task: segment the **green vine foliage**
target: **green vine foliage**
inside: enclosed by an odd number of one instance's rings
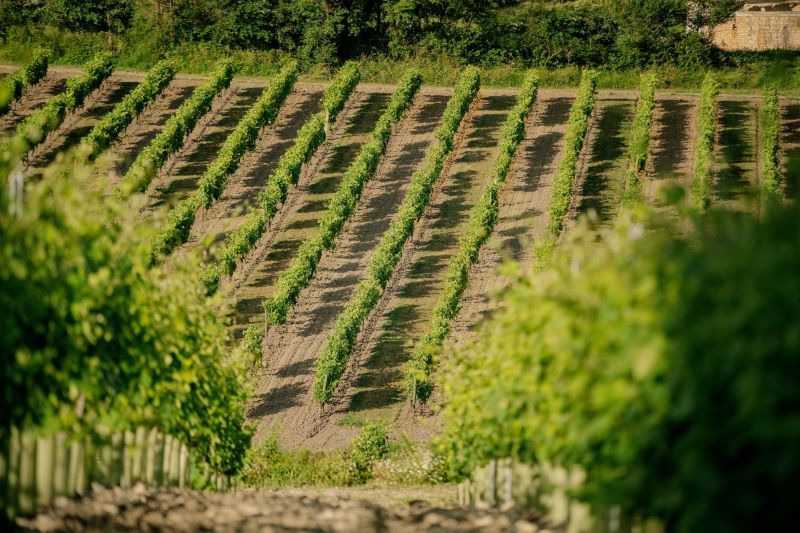
[[[356,340],[364,320],[378,302],[400,259],[405,242],[412,235],[415,223],[423,214],[429,203],[433,188],[441,173],[447,157],[452,151],[454,137],[480,86],[479,70],[468,66],[461,75],[444,113],[443,123],[436,132],[437,144],[429,151],[425,165],[412,176],[409,188],[394,220],[377,247],[370,262],[368,277],[360,282],[353,297],[337,320],[332,333],[315,364],[315,400],[323,404],[330,399],[344,371],[348,359],[354,348]]]
[[[239,227],[228,235],[217,261],[209,263],[204,267],[201,276],[209,294],[216,292],[222,275],[232,275],[239,261],[244,258],[267,229],[270,221],[285,200],[290,188],[295,185],[299,178],[302,167],[311,157],[325,140],[327,135],[327,121],[334,122],[360,80],[360,73],[355,63],[347,63],[340,70],[323,97],[323,110],[310,118],[299,131],[293,145],[283,154],[274,172],[270,175],[264,188],[259,194],[259,207],[251,210]]]
[[[0,88],[0,116],[4,115],[9,109],[12,103],[22,97],[27,88],[39,82],[47,73],[49,65],[50,54],[48,50],[40,49],[35,51],[29,63],[20,71],[11,76],[1,84],[5,87]]]
[[[297,64],[291,61],[276,76],[223,144],[215,160],[211,163],[199,182],[197,191],[190,197],[183,201],[168,214],[166,224],[154,236],[151,260],[155,262],[158,258],[168,255],[187,240],[197,211],[203,207],[207,208],[222,195],[229,176],[236,171],[243,156],[254,148],[260,132],[263,127],[274,122],[285,99],[292,89],[297,78]]]
[[[780,531],[797,516],[796,499],[792,497],[800,467],[796,377],[800,364],[800,312],[795,291],[800,287],[800,212],[778,203],[760,215],[710,209],[686,228],[684,220],[643,224],[623,218],[617,227],[594,232],[580,226],[555,250],[546,269],[524,275],[502,295],[502,305],[481,330],[474,343],[453,350],[444,366],[443,436],[439,444],[459,478],[495,459],[512,457],[526,464],[559,467],[584,473],[583,480],[571,493],[597,510],[620,508],[631,515],[658,519],[666,532]]]
[[[248,390],[227,355],[225,326],[205,300],[203,290],[189,267],[166,272],[148,267],[144,244],[134,229],[122,223],[124,206],[112,205],[77,185],[92,171],[88,166],[76,172],[72,163],[62,171],[26,187],[24,210],[10,215],[7,195],[0,194],[0,299],[0,350],[6,359],[0,378],[0,435],[11,427],[70,431],[77,435],[93,435],[98,428],[121,430],[142,426],[155,427],[187,444],[217,472],[232,474],[240,469],[252,435],[244,426]]]
[[[147,189],[152,180],[169,157],[183,146],[186,138],[193,130],[201,117],[210,111],[214,98],[223,90],[229,86],[236,69],[231,61],[223,61],[211,77],[208,82],[194,90],[192,94],[166,123],[160,132],[137,157],[127,172],[116,194],[123,199],[134,193],[142,193]]]
[[[695,174],[692,186],[692,197],[695,208],[702,211],[710,205],[710,182],[712,175],[715,139],[717,126],[719,85],[713,73],[707,73],[702,86],[699,106],[695,162]]]
[[[346,222],[357,206],[365,183],[373,176],[385,151],[394,127],[410,105],[421,84],[421,75],[413,70],[400,82],[387,107],[374,128],[368,141],[363,144],[358,155],[346,171],[339,187],[330,202],[326,212],[319,221],[317,232],[302,243],[296,255],[288,269],[282,273],[276,284],[274,295],[264,303],[270,323],[277,324],[284,322],[303,288],[308,285],[314,274],[324,251],[332,249],[335,245],[335,240]]]
[[[658,81],[656,73],[647,73],[642,76],[640,87],[640,92],[632,128],[628,139],[627,149],[629,161],[625,176],[623,205],[630,206],[640,199],[642,186],[640,175],[644,171],[650,144],[650,135],[653,119],[653,111],[655,107],[655,92]]]
[[[566,214],[568,212],[580,154],[584,144],[590,118],[595,104],[596,94],[597,74],[593,71],[584,71],[576,98],[570,113],[563,154],[555,175],[549,213],[548,229],[553,240],[557,239],[563,230]]]
[[[535,72],[529,72],[524,80],[515,106],[509,114],[499,141],[499,155],[494,165],[493,174],[480,200],[471,211],[469,224],[459,242],[459,248],[451,260],[445,283],[434,310],[430,326],[423,338],[417,343],[413,355],[406,368],[407,391],[410,397],[425,401],[433,389],[432,375],[445,340],[449,334],[451,322],[458,312],[460,299],[469,282],[469,268],[477,259],[480,248],[492,233],[497,220],[499,208],[499,192],[509,172],[514,154],[525,135],[525,121],[538,95],[538,78]]]
[[[762,186],[765,192],[770,195],[781,195],[780,155],[779,151],[780,139],[780,110],[778,94],[775,88],[765,90],[762,100],[762,149],[761,162]]]
[[[111,54],[101,53],[85,64],[82,75],[68,80],[65,91],[51,98],[41,107],[35,110],[24,120],[17,127],[13,136],[5,142],[9,146],[14,146],[13,151],[17,153],[25,153],[43,141],[47,134],[55,129],[62,123],[68,112],[72,111],[80,107],[90,93],[96,89],[110,76],[114,68]]]
[[[174,77],[175,69],[171,63],[165,60],[158,63],[148,72],[144,80],[96,124],[83,141],[88,147],[88,156],[94,158],[111,145],[119,135],[167,86]]]

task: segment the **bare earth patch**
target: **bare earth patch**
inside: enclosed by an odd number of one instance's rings
[[[66,86],[67,76],[60,73],[49,72],[39,83],[34,85],[29,88],[22,98],[13,103],[7,113],[0,118],[0,135],[5,135],[11,132],[16,125],[23,120],[35,109],[42,106],[53,96],[63,91]]]
[[[54,510],[17,524],[24,531],[212,531],[223,532],[254,531],[277,532],[377,532],[416,533],[422,531],[453,532],[502,531],[525,533],[548,532],[541,519],[533,513],[513,508],[503,510],[462,508],[436,498],[432,502],[428,497],[441,488],[377,489],[293,489],[276,492],[247,490],[231,494],[209,493],[185,490],[149,490],[138,487],[132,489],[98,490],[81,499],[59,501]],[[454,487],[441,487],[444,491],[455,492]]]

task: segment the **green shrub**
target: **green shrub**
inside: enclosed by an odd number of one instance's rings
[[[360,433],[346,449],[340,451],[324,452],[312,452],[305,450],[281,450],[276,436],[272,435],[251,450],[247,457],[240,481],[244,486],[276,488],[304,486],[350,486],[363,484],[370,480],[375,463],[385,457],[390,449],[387,426],[381,422],[366,423]]]
[[[80,76],[69,79],[64,92],[51,98],[41,107],[35,110],[18,125],[14,134],[6,143],[20,147],[19,152],[24,153],[42,142],[48,133],[54,130],[62,123],[68,112],[72,111],[82,106],[87,96],[101,85],[113,72],[114,66],[111,55],[103,53],[96,56],[84,66],[83,72]]]
[[[636,108],[636,112],[629,137],[627,141],[627,149],[629,161],[625,176],[625,188],[623,204],[630,205],[641,198],[641,184],[640,175],[644,169],[648,155],[653,117],[653,111],[655,107],[655,91],[658,79],[655,73],[647,73],[642,76],[640,87],[640,93]]]
[[[778,205],[760,219],[749,214],[710,211],[687,237],[676,222],[649,231],[635,222],[597,235],[586,230],[554,252],[551,264],[541,272],[527,274],[504,295],[502,308],[488,321],[475,343],[453,354],[446,366],[443,448],[461,476],[492,459],[514,457],[523,462],[580,469],[586,477],[573,494],[598,509],[618,507],[637,516],[658,518],[669,532],[780,531],[797,520],[794,489],[800,470],[800,422],[797,381],[800,370],[800,311],[796,295],[800,289],[800,212]]]
[[[108,148],[123,130],[163,91],[173,78],[175,74],[174,66],[167,61],[161,61],[148,72],[144,80],[96,124],[83,141],[89,148],[89,157],[95,157],[104,150]]]
[[[3,87],[0,90],[0,116],[6,113],[12,103],[22,97],[27,88],[37,83],[46,75],[49,65],[50,53],[46,50],[40,49],[35,51],[33,56],[27,65],[21,70],[2,82]]]
[[[155,427],[180,439],[216,471],[232,474],[239,470],[250,442],[250,430],[244,427],[247,389],[230,365],[225,344],[226,328],[209,306],[188,265],[169,272],[149,268],[136,230],[120,222],[122,209],[84,190],[80,185],[91,169],[74,172],[72,163],[61,173],[26,186],[24,209],[10,215],[4,194],[0,192],[0,241],[15,245],[0,247],[0,323],[4,333],[0,338],[0,350],[4,355],[4,368],[0,376],[0,436],[11,427],[64,429],[79,435],[95,435],[97,428],[120,429]]]
[[[238,261],[244,258],[267,229],[269,222],[286,198],[289,188],[296,184],[303,165],[309,160],[326,138],[327,134],[327,121],[334,122],[360,79],[360,72],[353,63],[348,63],[339,71],[332,84],[326,91],[323,100],[323,111],[311,117],[298,132],[294,145],[285,152],[263,189],[259,194],[260,209],[252,209],[239,227],[228,235],[217,262],[208,263],[202,271],[201,276],[209,294],[216,292],[221,276],[234,274]]]
[[[460,299],[469,282],[469,269],[477,259],[480,248],[492,232],[498,216],[499,204],[498,195],[509,171],[513,157],[525,134],[525,121],[537,97],[538,91],[538,76],[531,71],[525,78],[515,106],[509,114],[499,140],[499,153],[494,165],[493,176],[487,185],[482,197],[472,210],[469,225],[460,239],[458,250],[451,260],[443,288],[436,305],[428,331],[417,344],[406,368],[407,393],[414,399],[426,400],[433,388],[430,378],[436,364],[437,357],[450,331],[450,323],[458,312]]]
[[[154,261],[160,256],[167,256],[178,246],[186,242],[195,219],[196,211],[202,207],[207,208],[222,195],[229,176],[236,171],[243,156],[254,149],[261,130],[264,126],[274,122],[286,97],[291,91],[297,78],[297,63],[291,62],[276,76],[234,130],[227,138],[216,157],[199,181],[197,190],[190,199],[180,203],[168,216],[166,224],[154,238],[154,247],[151,256]]]
[[[194,90],[191,96],[185,101],[165,124],[159,133],[137,157],[127,172],[116,195],[124,198],[131,194],[145,192],[152,180],[169,157],[183,146],[186,138],[193,130],[201,117],[210,111],[214,98],[223,90],[228,87],[236,70],[233,63],[229,61],[223,61],[208,82]]]
[[[330,201],[326,212],[320,219],[317,232],[302,243],[290,266],[278,279],[273,296],[264,303],[270,322],[274,324],[283,323],[303,288],[307,286],[314,274],[324,251],[332,249],[335,245],[335,239],[357,206],[365,183],[373,176],[385,151],[394,127],[410,105],[421,84],[421,76],[413,70],[399,84],[388,105],[371,133],[370,139],[363,144],[359,153],[345,172],[338,189]]]
[[[552,197],[550,204],[548,228],[553,240],[559,236],[564,226],[564,220],[569,209],[572,190],[576,175],[578,163],[596,98],[596,82],[597,74],[593,71],[585,71],[582,76],[577,96],[570,113],[564,147],[559,165],[554,179]]]
[[[379,300],[400,258],[404,244],[411,235],[416,221],[422,216],[429,202],[433,188],[441,173],[446,159],[452,149],[453,139],[480,86],[480,77],[477,68],[469,67],[462,73],[444,113],[443,122],[436,132],[437,143],[429,152],[424,166],[413,175],[406,195],[392,224],[383,236],[370,261],[368,277],[360,282],[352,298],[337,320],[332,333],[316,362],[315,389],[314,394],[316,401],[324,404],[330,399],[345,369],[346,363],[353,349],[362,324]]]
[[[769,194],[781,194],[780,157],[779,149],[780,139],[780,108],[777,90],[770,88],[764,92],[762,103],[762,143],[761,165],[762,187]]]
[[[693,202],[696,208],[700,210],[706,209],[710,203],[710,182],[712,175],[714,156],[714,148],[717,125],[719,85],[713,73],[707,73],[702,86],[699,106],[695,162],[695,174],[692,189]]]

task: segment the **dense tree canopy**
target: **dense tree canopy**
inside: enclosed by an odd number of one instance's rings
[[[687,27],[698,29],[724,21],[742,4],[741,0],[593,0],[523,2],[512,0],[128,0],[121,1],[50,0],[34,3],[17,0],[2,0],[0,27],[44,22],[71,30],[121,33],[136,25],[152,29],[136,33],[166,44],[208,41],[238,48],[281,49],[309,61],[335,64],[371,52],[402,58],[424,50],[445,54],[466,61],[488,64],[512,61],[548,66],[565,64],[627,66],[673,63],[693,66],[711,59],[709,47],[699,32],[686,32]]]

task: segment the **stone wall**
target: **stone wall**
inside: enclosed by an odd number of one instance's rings
[[[730,21],[713,29],[711,33],[712,40],[716,45],[725,50],[754,50],[758,51],[779,49],[800,50],[800,0],[790,2],[748,3]]]

